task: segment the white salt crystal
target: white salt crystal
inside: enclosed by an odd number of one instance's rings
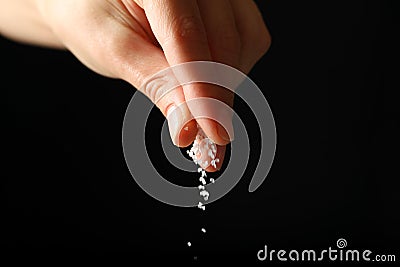
[[[214,159],[211,161],[211,165],[215,168],[216,168],[216,163]]]
[[[203,228],[200,230],[204,233],[206,233],[206,232],[205,228]]]
[[[205,210],[205,207],[202,202],[199,202],[198,207],[199,208],[203,210]]]
[[[203,190],[199,193],[201,194],[199,195],[203,197],[205,201],[207,201],[209,197],[209,192],[205,190]]]

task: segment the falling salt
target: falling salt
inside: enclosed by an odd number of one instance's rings
[[[202,185],[206,185],[206,180],[202,177],[200,177],[199,180],[202,184]]]
[[[209,192],[205,190],[203,190],[199,193],[201,194],[199,195],[203,197],[205,201],[207,201],[209,197]]]
[[[205,207],[202,202],[199,202],[198,204],[198,208],[203,209],[201,210],[205,210]]]
[[[191,242],[187,242],[187,244],[190,248],[191,246]]]
[[[216,159],[217,151],[217,147],[215,143],[209,138],[205,134],[198,124],[198,132],[196,137],[190,150],[187,150],[187,153],[196,165],[200,165],[196,172],[201,173],[199,180],[201,184],[198,187],[199,192],[200,196],[205,200],[203,201],[208,201],[210,194],[206,189],[205,191],[205,186],[207,183],[205,179],[207,177],[206,170],[209,166],[209,164],[216,169],[217,168],[216,164],[220,161],[217,157]],[[202,210],[205,211],[205,206],[202,202],[198,202],[197,207]],[[212,178],[208,179],[212,184],[216,181]],[[202,233],[206,233],[206,228],[201,228]],[[191,244],[192,243],[188,242],[187,244],[190,248]],[[188,132],[188,127],[183,128]],[[198,257],[193,257],[196,259]]]

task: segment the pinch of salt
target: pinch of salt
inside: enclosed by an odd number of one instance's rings
[[[213,183],[215,183],[215,179],[211,178],[210,177],[210,182]]]
[[[202,171],[202,175],[201,173],[202,177],[207,177],[206,173],[203,169]]]
[[[198,169],[197,171],[200,173],[203,169],[201,167],[199,168]]]
[[[198,188],[200,190],[204,190],[205,188],[203,185],[199,185]]]
[[[202,184],[203,185],[207,184],[206,183],[205,179],[202,177],[200,177],[199,180]]]

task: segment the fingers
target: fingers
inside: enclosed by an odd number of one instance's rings
[[[241,69],[244,73],[248,73],[258,60],[266,53],[270,46],[271,42],[271,37],[262,17],[255,3],[251,0],[230,0],[237,27],[241,41],[241,48],[240,63]]]
[[[239,58],[241,46],[239,33],[236,27],[235,19],[232,7],[229,0],[215,0],[211,1],[197,0],[198,4],[206,31],[210,49],[211,55],[214,61],[220,62],[237,68],[239,67]]]
[[[210,51],[213,61],[229,65],[239,69],[240,48],[241,50],[240,37],[236,28],[235,17],[234,18],[232,7],[229,0],[219,0],[209,1],[199,0],[197,1],[207,35]],[[207,97],[217,99],[233,107],[233,102],[234,94],[229,90],[215,86],[209,86],[200,91],[193,90],[188,92],[184,91],[186,98]],[[224,140],[214,140],[217,144],[222,145],[229,143],[233,138],[233,130],[231,114],[227,114],[226,118],[220,118],[221,125],[217,125],[217,133]],[[205,102],[203,109],[208,110],[212,110],[212,104]],[[215,112],[219,112],[217,109]]]
[[[196,122],[192,120],[192,116],[185,103],[185,98],[181,87],[175,88],[159,100],[159,94],[165,91],[165,79],[169,78],[155,75],[155,74],[169,67],[164,55],[160,49],[149,40],[125,27],[120,27],[116,26],[112,32],[113,38],[108,42],[102,43],[100,48],[104,62],[115,72],[113,76],[124,79],[137,88],[149,98],[161,111],[167,118],[172,141],[175,145],[184,147],[190,145],[197,133],[197,127]]]
[[[206,33],[197,4],[195,0],[143,0],[143,6],[148,20],[155,36],[164,50],[164,53],[168,61],[171,66],[185,62],[199,60],[211,60],[211,56],[209,50]]]
[[[196,0],[143,0],[142,2],[145,12],[155,36],[162,47],[167,60],[171,66],[186,62],[195,61],[209,61],[213,60],[210,50],[205,26],[203,22],[199,8]],[[189,110],[193,113],[193,108],[199,109],[197,101],[190,101],[198,98],[205,97],[219,99],[228,103],[232,101],[232,97],[228,97],[226,92],[217,86],[206,84],[191,84],[183,86],[183,90],[186,101],[193,103],[188,105]],[[197,121],[208,137],[221,146],[230,142],[230,138],[225,128],[220,125],[211,119],[203,118],[196,118]],[[188,75],[196,75],[188,70]],[[205,105],[201,110],[208,110]],[[230,117],[225,120],[230,122]],[[228,128],[233,128],[229,125]]]
[[[145,80],[138,88],[152,101],[153,101],[168,120],[169,131],[174,144],[181,147],[186,147],[192,143],[197,133],[197,125],[185,103],[185,99],[182,88],[178,87],[172,90],[168,86],[168,79],[172,79],[171,75],[163,76],[154,75],[159,71],[170,67],[163,54],[159,49],[148,44],[141,43],[142,48],[141,52],[143,57],[140,65],[136,64],[137,66],[141,66],[141,68],[135,68],[133,76],[129,67],[126,80],[133,78],[132,83],[137,79],[137,75],[141,75]],[[159,97],[162,92],[167,90],[170,90],[169,92],[162,97]],[[138,50],[133,48],[134,53],[139,57]]]

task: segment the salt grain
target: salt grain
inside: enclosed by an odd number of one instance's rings
[[[216,163],[214,159],[211,161],[211,165],[215,168],[216,168]]]
[[[205,210],[205,207],[202,202],[199,202],[198,204],[198,208],[203,209],[201,210]]]
[[[199,193],[201,194],[199,195],[203,197],[205,201],[207,201],[209,197],[209,192],[205,190],[203,190]]]
[[[190,248],[191,246],[191,242],[187,242],[187,244]]]
[[[206,180],[202,177],[200,177],[199,180],[202,184],[203,185],[207,184],[206,183]]]
[[[206,233],[206,232],[205,228],[203,228],[200,230],[204,233]]]
[[[211,178],[210,177],[210,182],[213,183],[215,183],[215,179]]]

